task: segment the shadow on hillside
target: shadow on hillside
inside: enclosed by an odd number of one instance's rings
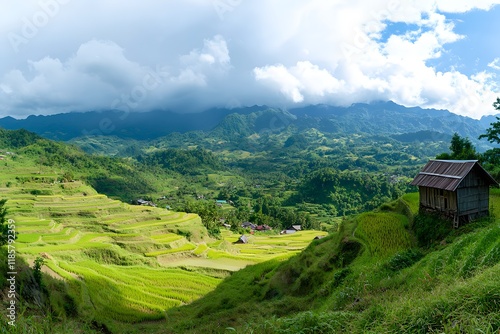
[[[3,306],[1,312],[8,320],[0,326],[1,332],[12,333],[72,333],[76,331],[84,333],[111,333],[105,324],[94,321],[82,320],[79,316],[79,307],[78,303],[68,290],[69,285],[65,280],[55,278],[42,272],[34,270],[34,266],[29,264],[24,258],[16,253],[15,263],[9,262],[7,246],[0,247],[0,294]]]

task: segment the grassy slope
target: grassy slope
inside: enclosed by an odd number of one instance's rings
[[[241,270],[220,284],[214,292],[190,305],[168,312],[167,333],[211,333],[232,332],[232,327],[239,333],[342,333],[346,332],[391,333],[496,333],[500,328],[500,286],[497,281],[500,270],[500,227],[496,219],[471,224],[451,233],[444,242],[437,243],[429,249],[416,249],[416,242],[406,228],[410,227],[413,216],[417,212],[418,195],[408,194],[402,199],[384,206],[384,211],[365,214],[344,221],[338,234],[314,242],[300,254],[283,263],[267,262]],[[499,217],[500,191],[493,189],[491,198],[494,214]],[[389,229],[376,228],[379,223],[390,225]],[[374,224],[366,225],[367,219]]]
[[[126,324],[164,319],[164,311],[173,307],[189,303],[213,290],[230,272],[252,264],[272,259],[279,260],[289,258],[308,245],[315,235],[325,235],[325,232],[306,231],[292,235],[257,235],[250,237],[250,244],[238,245],[232,243],[240,236],[223,230],[223,241],[209,238],[197,215],[149,207],[131,206],[96,193],[94,189],[79,181],[62,183],[56,181],[64,171],[39,166],[29,158],[21,156],[3,161],[0,167],[0,198],[8,198],[9,218],[16,220],[16,229],[19,234],[16,244],[18,254],[30,264],[38,255],[45,258],[45,271],[55,278],[66,282],[66,290],[81,319],[104,324],[110,329],[119,332],[135,332],[139,330]],[[57,299],[51,306],[55,317],[61,319],[67,316],[68,303]],[[153,322],[153,327],[161,332],[164,324],[160,322]]]

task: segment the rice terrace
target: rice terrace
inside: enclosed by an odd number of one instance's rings
[[[286,259],[302,250],[317,236],[324,236],[327,232],[307,231],[289,235],[267,234],[258,234],[251,236],[246,244],[233,243],[241,236],[228,230],[222,231],[222,240],[211,239],[197,214],[176,212],[154,207],[129,205],[97,193],[93,188],[79,181],[60,182],[61,174],[46,167],[41,168],[20,156],[0,166],[0,198],[7,198],[9,216],[15,221],[18,234],[16,242],[18,254],[31,265],[41,256],[44,260],[42,271],[57,279],[65,281],[80,315],[104,323],[133,323],[164,318],[164,312],[173,307],[189,303],[212,291],[230,273],[249,265],[273,259]]]

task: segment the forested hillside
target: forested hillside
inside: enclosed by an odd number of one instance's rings
[[[428,143],[418,142],[402,142],[386,136],[357,135],[347,136],[324,133],[314,129],[298,132],[293,127],[258,133],[253,130],[238,140],[225,138],[221,133],[231,133],[233,126],[231,117],[212,132],[175,134],[150,142],[129,142],[115,138],[109,146],[107,137],[92,138],[93,147],[116,147],[121,142],[121,156],[106,156],[106,149],[90,155],[77,147],[45,139],[24,130],[12,131],[2,130],[3,147],[31,157],[41,166],[58,166],[65,171],[64,179],[84,180],[101,193],[128,202],[142,198],[179,210],[199,210],[190,202],[223,200],[231,201],[239,219],[284,228],[299,220],[317,228],[323,223],[330,224],[333,218],[374,208],[386,201],[400,196],[409,190],[408,181],[428,158],[446,149],[447,143],[441,141]],[[266,119],[275,114],[259,113],[246,115],[257,123],[262,116]],[[225,219],[232,219],[230,214],[224,212]]]

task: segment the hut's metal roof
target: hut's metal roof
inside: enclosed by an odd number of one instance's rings
[[[480,166],[477,160],[430,160],[424,167],[411,183],[411,185],[428,187],[452,191],[456,190],[464,178],[468,175],[471,170],[475,168],[479,169],[479,173],[483,175],[487,184],[494,185],[499,185],[490,174]]]

